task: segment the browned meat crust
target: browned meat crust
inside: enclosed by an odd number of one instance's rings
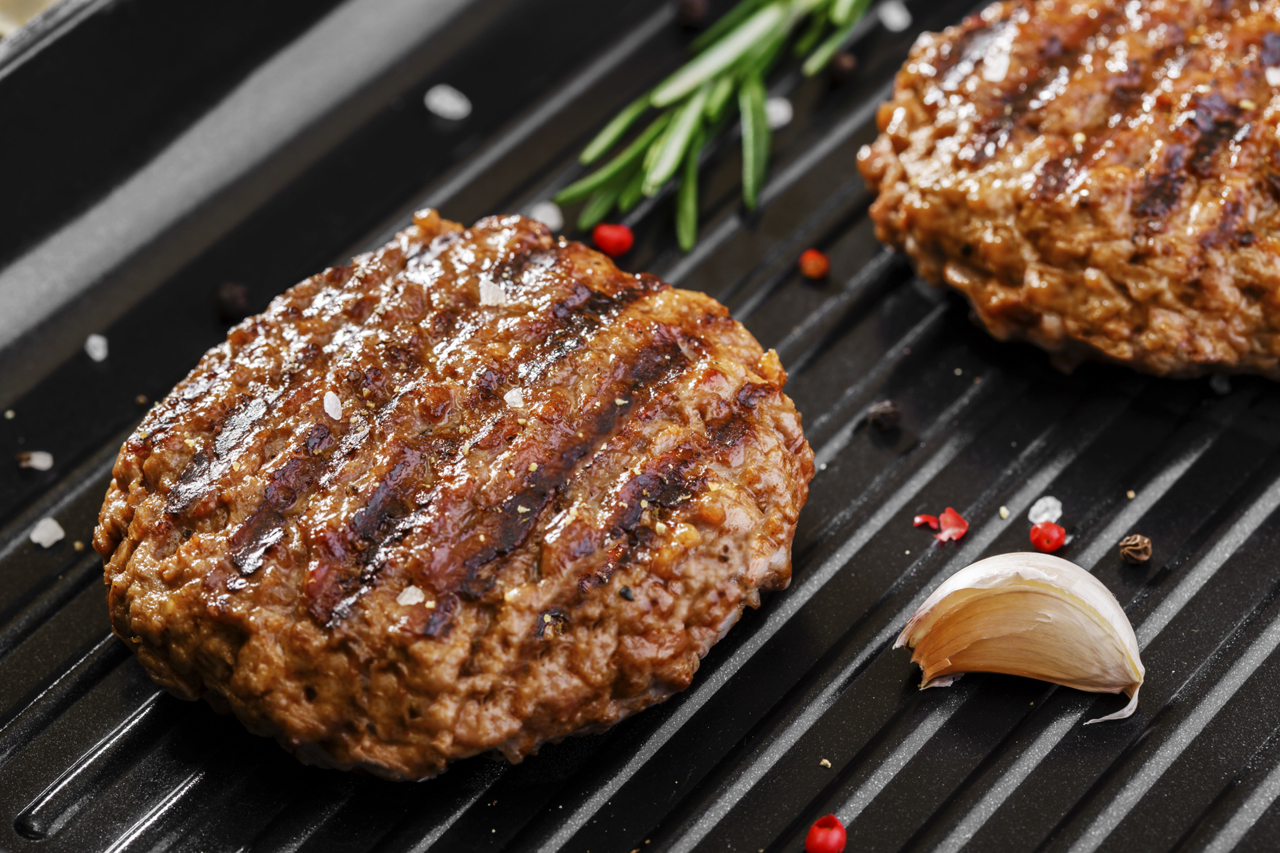
[[[1103,357],[1158,374],[1187,376],[1215,370],[1258,372],[1280,379],[1280,155],[1277,137],[1280,109],[1280,6],[1275,0],[1043,0],[998,3],[939,35],[922,35],[897,79],[894,96],[878,113],[880,137],[858,155],[864,177],[880,194],[872,209],[879,237],[911,255],[923,277],[961,290],[995,337],[1031,340],[1073,362],[1083,357]]]
[[[783,589],[790,579],[790,543],[814,466],[779,364],[713,299],[618,271],[606,257],[519,217],[485,219],[467,231],[427,210],[389,246],[304,281],[236,328],[147,417],[119,454],[93,544],[105,556],[111,623],[157,682],[185,699],[206,696],[310,763],[364,770],[390,778],[430,777],[454,759],[494,749],[517,762],[547,741],[609,725],[688,686],[701,658],[763,589]]]

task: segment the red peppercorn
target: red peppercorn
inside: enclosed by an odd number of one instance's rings
[[[595,226],[593,233],[593,241],[600,250],[611,257],[618,257],[630,250],[634,242],[634,235],[630,228],[623,224],[610,224],[602,223]]]
[[[843,853],[847,840],[846,830],[842,823],[832,813],[817,820],[811,827],[806,837],[805,844],[805,853]]]
[[[933,536],[940,542],[956,541],[963,537],[969,528],[969,523],[956,511],[948,506],[939,517],[941,531]]]
[[[1066,538],[1066,533],[1063,527],[1053,522],[1045,521],[1033,526],[1030,532],[1030,540],[1034,547],[1041,552],[1050,553],[1055,551],[1062,547]]]
[[[817,280],[826,277],[830,268],[830,262],[826,255],[815,249],[809,248],[802,253],[799,260],[799,267],[802,274],[807,278]]]

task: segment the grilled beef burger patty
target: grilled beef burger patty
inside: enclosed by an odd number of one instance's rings
[[[877,114],[881,136],[858,155],[862,173],[879,196],[871,209],[880,239],[907,252],[925,278],[963,291],[981,322],[999,339],[1026,339],[1059,354],[1066,366],[1089,356],[1125,363],[1152,373],[1186,376],[1217,370],[1256,372],[1280,379],[1280,140],[1280,97],[1280,2],[1219,0],[1042,0],[997,3],[940,35],[923,34],[898,76],[892,99]]]
[[[494,750],[517,762],[547,741],[604,728],[688,686],[701,658],[765,589],[783,589],[790,580],[790,544],[814,465],[779,362],[713,299],[620,271],[603,255],[519,217],[485,219],[466,230],[428,210],[386,247],[303,281],[237,327],[146,418],[119,453],[93,544],[105,558],[111,623],[155,680],[183,699],[206,698],[309,762],[407,780],[437,774],[453,759]]]

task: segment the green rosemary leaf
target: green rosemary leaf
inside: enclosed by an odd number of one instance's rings
[[[811,17],[809,25],[805,32],[797,41],[794,48],[794,55],[799,56],[806,56],[818,42],[825,30],[829,22],[826,10],[820,10]]]
[[[694,134],[700,127],[711,86],[709,82],[703,84],[691,98],[679,107],[659,146],[655,146],[657,153],[646,165],[643,192],[645,196],[654,196],[678,169],[685,150]]]
[[[762,8],[718,42],[686,64],[653,90],[650,100],[654,106],[661,107],[669,105],[687,95],[735,63],[777,29],[785,29],[790,7],[781,1]]]
[[[643,178],[645,173],[643,169],[638,169],[622,190],[618,198],[617,204],[620,212],[625,213],[633,209],[642,197]]]
[[[715,81],[707,100],[706,115],[708,122],[713,124],[721,118],[735,91],[735,81],[733,76],[726,74]]]
[[[583,208],[576,223],[579,230],[588,231],[605,218],[613,208],[619,197],[624,187],[623,181],[616,180],[604,187],[594,194]]]
[[[869,3],[865,0],[834,0],[830,12],[831,21],[838,27],[844,26],[861,17]]]
[[[790,27],[781,28],[765,37],[756,48],[745,58],[743,78],[757,73],[762,79],[767,75],[780,55],[790,34]]]
[[[697,187],[699,159],[706,137],[704,128],[699,126],[686,152],[683,173],[677,195],[676,228],[678,242],[682,250],[688,253],[697,241],[698,214]]]
[[[756,209],[760,190],[763,184],[770,143],[770,134],[765,111],[765,92],[762,78],[759,74],[751,73],[743,80],[739,94],[742,128],[743,156],[743,200],[749,210]]]
[[[869,5],[870,0],[853,0],[851,13],[852,17],[818,46],[812,54],[807,58],[802,67],[803,75],[810,77],[822,70],[843,46],[852,34]],[[834,8],[832,17],[836,16]]]
[[[553,199],[560,204],[571,203],[586,197],[635,164],[640,161],[651,144],[665,129],[671,118],[671,112],[661,115],[621,153],[603,167],[562,190]]]
[[[760,7],[772,0],[742,0],[690,44],[690,51],[696,53],[713,43],[726,33],[735,27]]]
[[[589,165],[610,149],[632,125],[650,106],[649,95],[645,94],[624,109],[601,130],[582,152],[578,160],[584,165]]]

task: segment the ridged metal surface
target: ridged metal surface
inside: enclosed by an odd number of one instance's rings
[[[662,3],[477,3],[451,32],[466,43],[444,63],[413,62],[366,83],[368,106],[337,140],[327,137],[311,165],[269,197],[230,204],[227,232],[176,273],[140,279],[145,295],[106,330],[112,355],[100,365],[77,353],[9,403],[16,417],[0,421],[0,448],[51,450],[58,463],[47,473],[0,468],[0,848],[9,851],[800,850],[809,823],[831,811],[848,823],[851,850],[1275,850],[1280,824],[1280,563],[1280,388],[1261,379],[1233,378],[1229,393],[1090,364],[1064,377],[1035,349],[995,343],[969,322],[961,300],[925,286],[875,241],[853,156],[874,135],[874,113],[916,32],[956,21],[972,3],[919,1],[911,29],[894,34],[873,20],[858,39],[859,73],[841,87],[789,77],[774,88],[794,101],[797,119],[779,133],[760,212],[747,216],[737,202],[733,141],[706,164],[703,240],[689,256],[674,248],[668,197],[631,215],[638,245],[622,264],[717,296],[782,360],[820,465],[794,544],[794,579],[710,652],[689,691],[600,735],[553,744],[519,766],[473,758],[428,783],[400,785],[305,767],[229,719],[160,693],[107,627],[98,556],[72,544],[89,541],[116,447],[142,411],[134,396],[161,396],[223,333],[207,301],[211,286],[226,277],[246,281],[259,307],[288,284],[393,230],[416,205],[432,202],[455,220],[526,208],[580,174],[572,156],[595,126],[678,63],[686,36]],[[890,643],[913,610],[944,577],[982,556],[1027,548],[1027,508],[1044,493],[1061,499],[1071,540],[1061,554],[1095,573],[1117,596],[1137,630],[1148,674],[1137,713],[1129,720],[1084,728],[1085,718],[1117,709],[1121,701],[1009,677],[969,676],[947,690],[917,691],[918,671]],[[422,91],[441,80],[467,91],[477,110],[461,127],[441,125],[421,110]],[[973,524],[959,544],[936,545],[911,517],[953,506]],[[794,259],[809,245],[829,253],[833,273],[820,284],[799,278]],[[1154,559],[1137,568],[1120,561],[1115,543],[1135,530],[1154,540]],[[892,398],[904,412],[900,429],[883,432],[866,424],[868,406]],[[26,539],[44,516],[57,517],[69,538],[46,551]]]

